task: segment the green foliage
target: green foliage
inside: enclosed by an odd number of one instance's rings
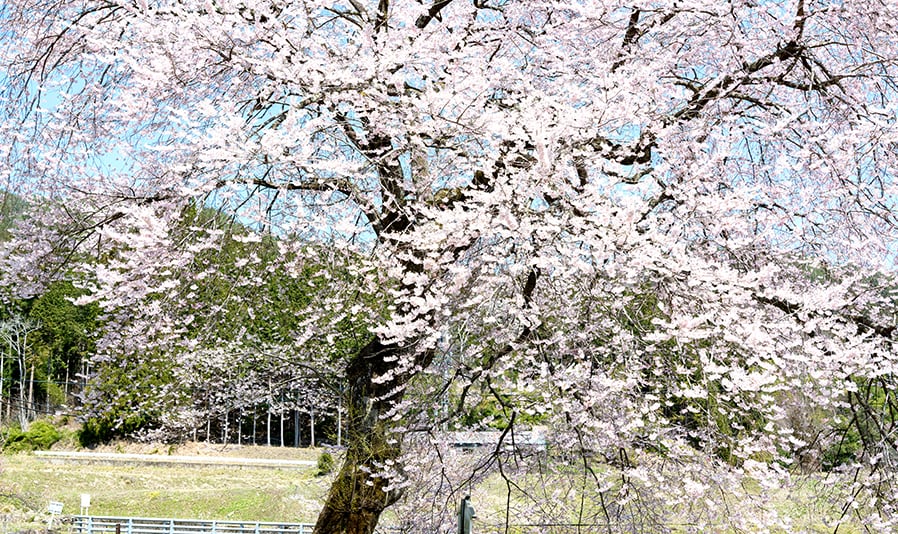
[[[892,377],[884,376],[871,379],[854,379],[857,389],[847,395],[848,408],[844,408],[839,418],[840,423],[832,426],[831,446],[824,450],[821,460],[823,469],[828,470],[856,461],[859,453],[872,454],[879,452],[888,455],[893,455],[895,450],[895,442],[893,437],[882,432],[894,428],[898,416],[898,408],[894,395],[896,385]]]
[[[663,299],[663,292],[650,283],[645,283],[621,295],[622,308],[613,311],[615,322],[630,336],[638,348],[632,354],[642,359],[643,378],[638,395],[657,397],[659,405],[658,412],[666,423],[678,427],[687,441],[698,450],[707,450],[710,442],[715,456],[726,462],[736,463],[740,460],[732,456],[732,446],[747,434],[764,427],[768,421],[758,409],[747,409],[725,391],[719,380],[708,380],[703,370],[703,364],[699,355],[716,343],[718,351],[721,345],[714,339],[702,339],[686,342],[669,339],[664,341],[650,340],[650,335],[656,333],[671,319]],[[684,397],[677,392],[687,385],[700,385],[708,392],[702,398]],[[626,368],[613,353],[608,361],[597,362],[602,366],[611,369],[612,374]],[[734,345],[728,359],[734,362],[747,360]],[[616,335],[612,330],[606,338],[600,335],[593,341],[600,347]],[[640,445],[656,451],[656,445],[647,439]]]
[[[49,383],[45,382],[45,393],[49,398],[51,405],[58,405],[65,404],[66,401],[64,389],[57,384],[52,382]]]
[[[160,419],[170,407],[178,402],[180,393],[173,375],[174,361],[162,354],[146,353],[137,358],[129,358],[100,366],[95,377],[88,386],[85,404],[86,419],[78,433],[78,441],[83,446],[88,447],[107,442],[115,438],[128,436],[139,430],[157,427]]]
[[[12,228],[22,215],[29,205],[23,198],[9,191],[3,190],[0,194],[0,241],[7,241],[10,237]]]
[[[98,322],[99,309],[97,305],[77,306],[72,302],[84,292],[67,281],[57,281],[50,284],[40,296],[25,300],[10,299],[0,315],[5,320],[20,317],[37,325],[37,329],[29,333],[24,353],[19,353],[22,349],[2,344],[0,348],[8,356],[0,373],[6,387],[25,387],[17,383],[30,379],[30,372],[23,377],[14,358],[23,358],[20,364],[34,371],[35,402],[41,405],[48,402],[53,405],[65,404],[65,385],[60,385],[63,381],[76,375],[82,366],[82,362],[94,352],[95,339],[98,333]]]
[[[111,416],[93,418],[86,420],[76,434],[79,445],[88,448],[111,441],[117,437],[126,436],[148,426],[151,418],[137,414],[126,416],[123,420],[118,421]]]
[[[508,428],[510,421],[510,411],[502,405],[496,397],[491,395],[483,395],[478,403],[467,409],[460,419],[459,428],[464,429],[481,428],[485,426],[500,431]],[[544,414],[529,414],[519,410],[515,416],[515,424],[521,427],[543,425],[548,417]],[[519,407],[534,403],[526,395],[515,392],[514,395],[502,395],[502,401],[510,406]]]
[[[857,459],[857,455],[862,449],[862,445],[860,434],[855,426],[849,426],[838,431],[838,435],[835,441],[831,446],[824,450],[821,460],[821,466],[824,470],[829,471],[845,464],[853,462]]]
[[[244,240],[253,230],[211,209],[195,205],[185,208],[180,226],[174,231],[178,239],[190,244],[208,237],[218,240],[217,245],[198,251],[191,270],[208,275],[201,281],[182,284],[187,293],[183,296],[195,306],[182,312],[184,335],[195,346],[218,345],[232,341],[253,344],[291,344],[309,330],[309,322],[320,314],[321,301],[334,298],[335,288],[358,287],[348,267],[334,268],[327,253],[312,248],[301,254],[292,253],[270,234]],[[195,404],[203,392],[193,391],[175,380],[177,348],[168,348],[164,354],[103,354],[103,360],[91,362],[94,373],[86,389],[83,416],[87,418],[77,436],[82,446],[91,446],[157,426],[164,415]],[[65,389],[55,383],[76,375],[96,352],[96,343],[102,327],[99,305],[76,306],[73,302],[85,293],[70,281],[57,281],[48,286],[44,293],[26,301],[14,301],[13,308],[42,325],[29,339],[28,364],[34,367],[36,402],[65,403]],[[318,336],[306,343],[302,357],[313,353],[319,360],[335,362],[355,352],[369,339],[368,318],[357,316],[321,316],[316,322],[327,335]],[[0,373],[6,386],[22,379],[9,359]],[[266,372],[257,360],[248,359],[234,371]],[[356,294],[357,298],[386,306],[385,299]],[[270,378],[256,375],[254,381]]]
[[[50,285],[44,293],[30,302],[28,316],[40,322],[41,326],[34,341],[35,345],[50,358],[50,369],[76,368],[81,361],[93,354],[94,340],[98,326],[99,306],[95,304],[76,306],[72,301],[83,295],[84,291],[77,288],[67,281],[61,281]]]
[[[8,429],[4,436],[3,451],[8,453],[25,452],[36,450],[46,450],[63,437],[63,433],[48,422],[43,420],[39,420],[30,424],[27,431],[23,431],[20,427],[14,426]]]
[[[317,462],[317,472],[318,476],[321,476],[329,474],[334,470],[335,465],[335,461],[332,455],[328,452],[322,452],[319,456]]]
[[[322,302],[334,297],[336,287],[359,287],[345,264],[342,268],[333,265],[327,254],[310,246],[302,254],[283,249],[281,239],[268,234],[256,235],[254,239],[244,239],[254,231],[212,209],[191,205],[182,212],[184,241],[198,241],[220,233],[216,239],[217,245],[198,252],[193,259],[192,271],[206,273],[202,281],[191,285],[189,298],[199,305],[190,314],[187,336],[195,338],[214,337],[217,343],[250,339],[260,343],[271,344],[291,343],[307,331],[309,316],[321,314]],[[325,316],[320,320],[334,336],[313,349],[337,357],[354,353],[369,337],[366,323],[355,318]],[[381,298],[369,298],[357,295],[371,304],[385,301]],[[215,306],[215,314],[205,313],[210,305]]]

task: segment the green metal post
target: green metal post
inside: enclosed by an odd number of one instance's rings
[[[470,502],[470,496],[465,496],[460,503],[458,511],[458,527],[457,534],[471,534],[472,530],[472,520],[476,517],[474,509]]]

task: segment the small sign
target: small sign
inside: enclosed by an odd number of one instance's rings
[[[61,514],[63,509],[63,502],[50,501],[48,508],[49,513],[56,515]]]
[[[91,497],[90,494],[82,494],[80,495],[81,501],[81,507],[84,508],[89,508],[90,506]]]

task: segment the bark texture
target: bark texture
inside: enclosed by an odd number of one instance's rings
[[[383,491],[389,482],[376,476],[385,462],[397,460],[402,447],[380,416],[402,397],[402,393],[386,396],[407,381],[409,376],[398,376],[384,383],[374,383],[372,379],[390,370],[402,348],[394,345],[384,345],[376,337],[359,351],[357,356],[347,365],[347,378],[349,383],[347,421],[347,441],[348,447],[343,465],[334,482],[314,528],[314,534],[372,534],[384,509],[396,502],[401,495],[398,491]]]

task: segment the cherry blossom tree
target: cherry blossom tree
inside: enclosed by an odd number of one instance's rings
[[[209,251],[220,250],[228,221],[248,227],[246,245],[272,240],[285,273],[326,264],[332,293],[316,303],[306,331],[293,340],[300,365],[304,347],[334,342],[343,322],[367,328],[368,338],[343,356],[349,448],[316,524],[317,533],[371,533],[384,510],[413,490],[423,465],[435,464],[417,448],[445,421],[456,420],[484,396],[500,405],[503,441],[527,415],[550,426],[554,447],[576,456],[606,518],[633,507],[638,490],[661,487],[707,505],[694,521],[711,526],[733,508],[715,490],[753,479],[772,490],[789,485],[788,464],[833,442],[801,432],[785,401],[848,427],[866,421],[863,451],[842,464],[858,474],[838,490],[848,496],[844,514],[869,515],[882,529],[894,523],[894,327],[896,71],[898,32],[895,5],[872,1],[571,1],[567,2],[352,0],[16,0],[2,5],[2,178],[35,206],[5,249],[6,277],[23,292],[37,291],[46,278],[72,269],[107,311],[108,332],[99,350],[137,358],[151,350],[179,352],[190,315],[215,314],[196,305],[196,288],[223,275]],[[739,528],[782,526],[774,513],[734,515],[731,524]],[[469,475],[497,469],[515,490],[499,447]],[[258,266],[263,257],[249,245],[235,267]],[[598,460],[613,465],[620,480],[612,485],[595,470]],[[183,219],[196,205],[219,211],[223,217]],[[249,274],[238,283],[262,287],[263,279]]]

